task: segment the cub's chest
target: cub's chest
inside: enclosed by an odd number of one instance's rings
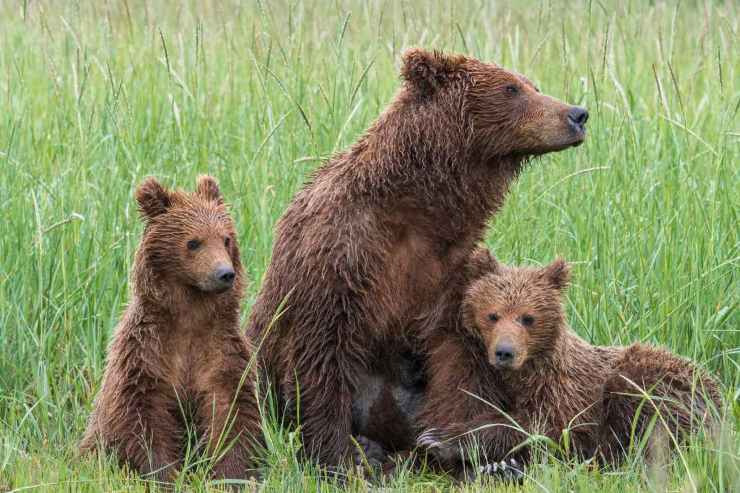
[[[163,356],[168,363],[172,384],[181,391],[186,392],[198,391],[197,384],[208,371],[209,361],[213,362],[216,351],[213,330],[210,324],[206,321],[202,321],[196,326],[190,323],[181,324],[163,346]]]

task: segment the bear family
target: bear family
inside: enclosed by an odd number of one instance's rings
[[[447,468],[460,474],[469,464],[471,446],[475,445],[480,462],[510,460],[526,463],[532,450],[525,444],[529,433],[543,435],[581,457],[596,457],[607,463],[615,463],[642,438],[654,417],[656,431],[648,439],[668,433],[675,438],[699,429],[703,424],[710,423],[720,405],[718,385],[714,379],[688,361],[661,349],[639,344],[623,347],[591,346],[568,328],[561,299],[569,281],[569,267],[561,258],[546,267],[538,268],[501,266],[494,261],[472,281],[465,294],[457,327],[439,327],[429,348],[430,383],[424,406],[419,415],[420,424],[428,429],[419,436],[419,442]]]
[[[321,464],[335,466],[349,458],[351,435],[364,435],[362,412],[367,406],[356,401],[383,386],[389,367],[402,366],[407,353],[413,363],[424,351],[417,334],[449,315],[440,302],[447,292],[459,291],[460,272],[491,217],[501,206],[512,182],[530,157],[579,145],[585,139],[586,110],[543,95],[527,78],[495,65],[464,56],[413,49],[404,53],[401,71],[403,85],[388,108],[355,144],[320,167],[291,203],[277,224],[271,262],[246,328],[253,341],[263,341],[259,355],[281,406],[300,420],[305,450]],[[415,431],[407,426],[395,426],[390,434],[398,439],[383,445],[393,449],[413,444]]]
[[[215,458],[211,473],[220,478],[246,478],[254,465],[253,452],[261,437],[260,419],[255,392],[255,363],[251,346],[239,329],[239,311],[244,281],[234,227],[215,180],[205,175],[198,179],[195,193],[165,190],[154,178],[147,179],[137,190],[136,197],[145,227],[135,260],[132,276],[132,297],[110,344],[103,382],[80,447],[83,453],[98,448],[115,452],[119,460],[141,473],[162,481],[171,481],[182,462],[188,420],[192,420],[199,438],[206,443],[206,453]]]

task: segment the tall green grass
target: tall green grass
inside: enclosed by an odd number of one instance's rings
[[[608,1],[424,2],[219,1],[151,2],[131,0],[25,1],[0,3],[0,483],[0,491],[146,491],[146,485],[108,461],[76,458],[75,449],[101,378],[107,340],[127,300],[128,274],[141,230],[131,192],[145,175],[156,175],[169,185],[192,188],[197,173],[215,174],[232,206],[251,283],[242,315],[247,316],[269,261],[274,224],[294,193],[322,159],[352,143],[387,104],[398,86],[398,59],[404,47],[419,46],[467,53],[524,72],[549,94],[590,108],[589,137],[584,146],[537,160],[520,179],[487,235],[488,244],[504,262],[546,263],[559,253],[576,264],[567,309],[574,330],[595,344],[641,341],[663,345],[704,365],[722,378],[727,406],[722,432],[715,440],[693,440],[667,467],[651,467],[636,458],[617,471],[606,471],[548,456],[532,468],[520,491],[731,491],[740,489],[739,390],[740,318],[738,314],[740,167],[740,80],[739,11],[737,2]],[[298,437],[266,416],[268,447],[264,454],[264,488],[269,491],[366,490],[371,487],[358,476],[323,483],[314,468],[297,462]],[[423,491],[452,487],[447,478],[403,469],[386,487]],[[207,470],[195,466],[178,483],[196,492],[223,487],[207,481]],[[507,489],[506,485],[477,483],[462,489]]]

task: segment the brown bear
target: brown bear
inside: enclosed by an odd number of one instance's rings
[[[131,301],[115,331],[108,353],[104,379],[80,447],[84,453],[98,447],[115,452],[119,460],[141,473],[162,481],[172,480],[181,463],[186,437],[186,424],[191,417],[199,438],[207,443],[206,452],[214,458],[213,475],[219,478],[247,478],[255,464],[253,453],[260,440],[260,418],[255,392],[255,364],[251,347],[239,329],[239,311],[244,281],[234,226],[214,179],[205,175],[198,179],[196,193],[166,190],[152,177],[139,186],[136,196],[145,227],[133,268]]]
[[[582,144],[585,137],[586,110],[543,95],[526,77],[469,57],[414,49],[405,52],[401,72],[404,83],[391,104],[355,145],[320,167],[291,203],[277,225],[271,262],[248,323],[248,333],[254,341],[265,339],[260,355],[279,400],[300,420],[305,449],[321,464],[336,466],[349,457],[351,434],[362,434],[362,427],[352,421],[354,400],[372,390],[362,387],[368,375],[382,375],[394,364],[387,361],[407,352],[424,354],[415,337],[422,325],[437,325],[438,302],[444,290],[453,288],[456,278],[490,218],[501,206],[512,182],[530,157]],[[410,443],[416,437],[407,430]]]
[[[652,418],[657,417],[656,428],[678,437],[696,430],[720,407],[720,397],[717,382],[689,361],[660,349],[641,344],[624,347],[591,346],[568,328],[561,299],[569,280],[569,267],[561,258],[543,268],[498,266],[472,283],[465,295],[458,327],[439,327],[428,357],[429,384],[425,402],[418,419],[426,430],[417,441],[445,466],[458,473],[469,465],[471,449],[477,451],[480,462],[498,463],[513,459],[519,464],[527,462],[531,451],[525,442],[529,434],[543,435],[579,457],[596,457],[614,465],[645,433]]]

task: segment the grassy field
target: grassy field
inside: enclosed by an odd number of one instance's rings
[[[353,142],[389,101],[399,84],[398,63],[403,48],[418,46],[468,53],[526,73],[543,91],[591,110],[587,144],[537,161],[521,178],[487,234],[488,244],[504,262],[544,263],[560,253],[574,263],[574,282],[567,299],[572,328],[592,343],[613,344],[641,341],[664,345],[703,364],[721,377],[726,403],[722,432],[712,439],[696,440],[681,448],[668,465],[652,467],[635,457],[618,470],[600,470],[547,455],[530,469],[519,491],[740,491],[739,389],[740,167],[740,9],[736,2],[593,1],[349,2],[289,2],[83,0],[66,2],[10,1],[0,3],[0,414],[0,491],[147,491],[147,484],[107,460],[79,459],[74,453],[102,375],[107,340],[128,298],[128,274],[141,230],[132,195],[136,182],[153,174],[169,185],[191,188],[199,172],[218,176],[237,223],[244,260],[251,279],[242,315],[248,314],[269,261],[274,223],[303,181],[327,156]],[[341,482],[322,481],[315,470],[297,461],[298,437],[267,419],[269,432],[262,488],[271,491],[364,491],[377,487],[353,474]],[[388,488],[424,491],[456,487],[447,478],[404,470],[382,484]],[[177,484],[191,492],[224,488],[207,480],[207,466],[195,461]],[[482,482],[464,488],[510,491],[507,485]]]

